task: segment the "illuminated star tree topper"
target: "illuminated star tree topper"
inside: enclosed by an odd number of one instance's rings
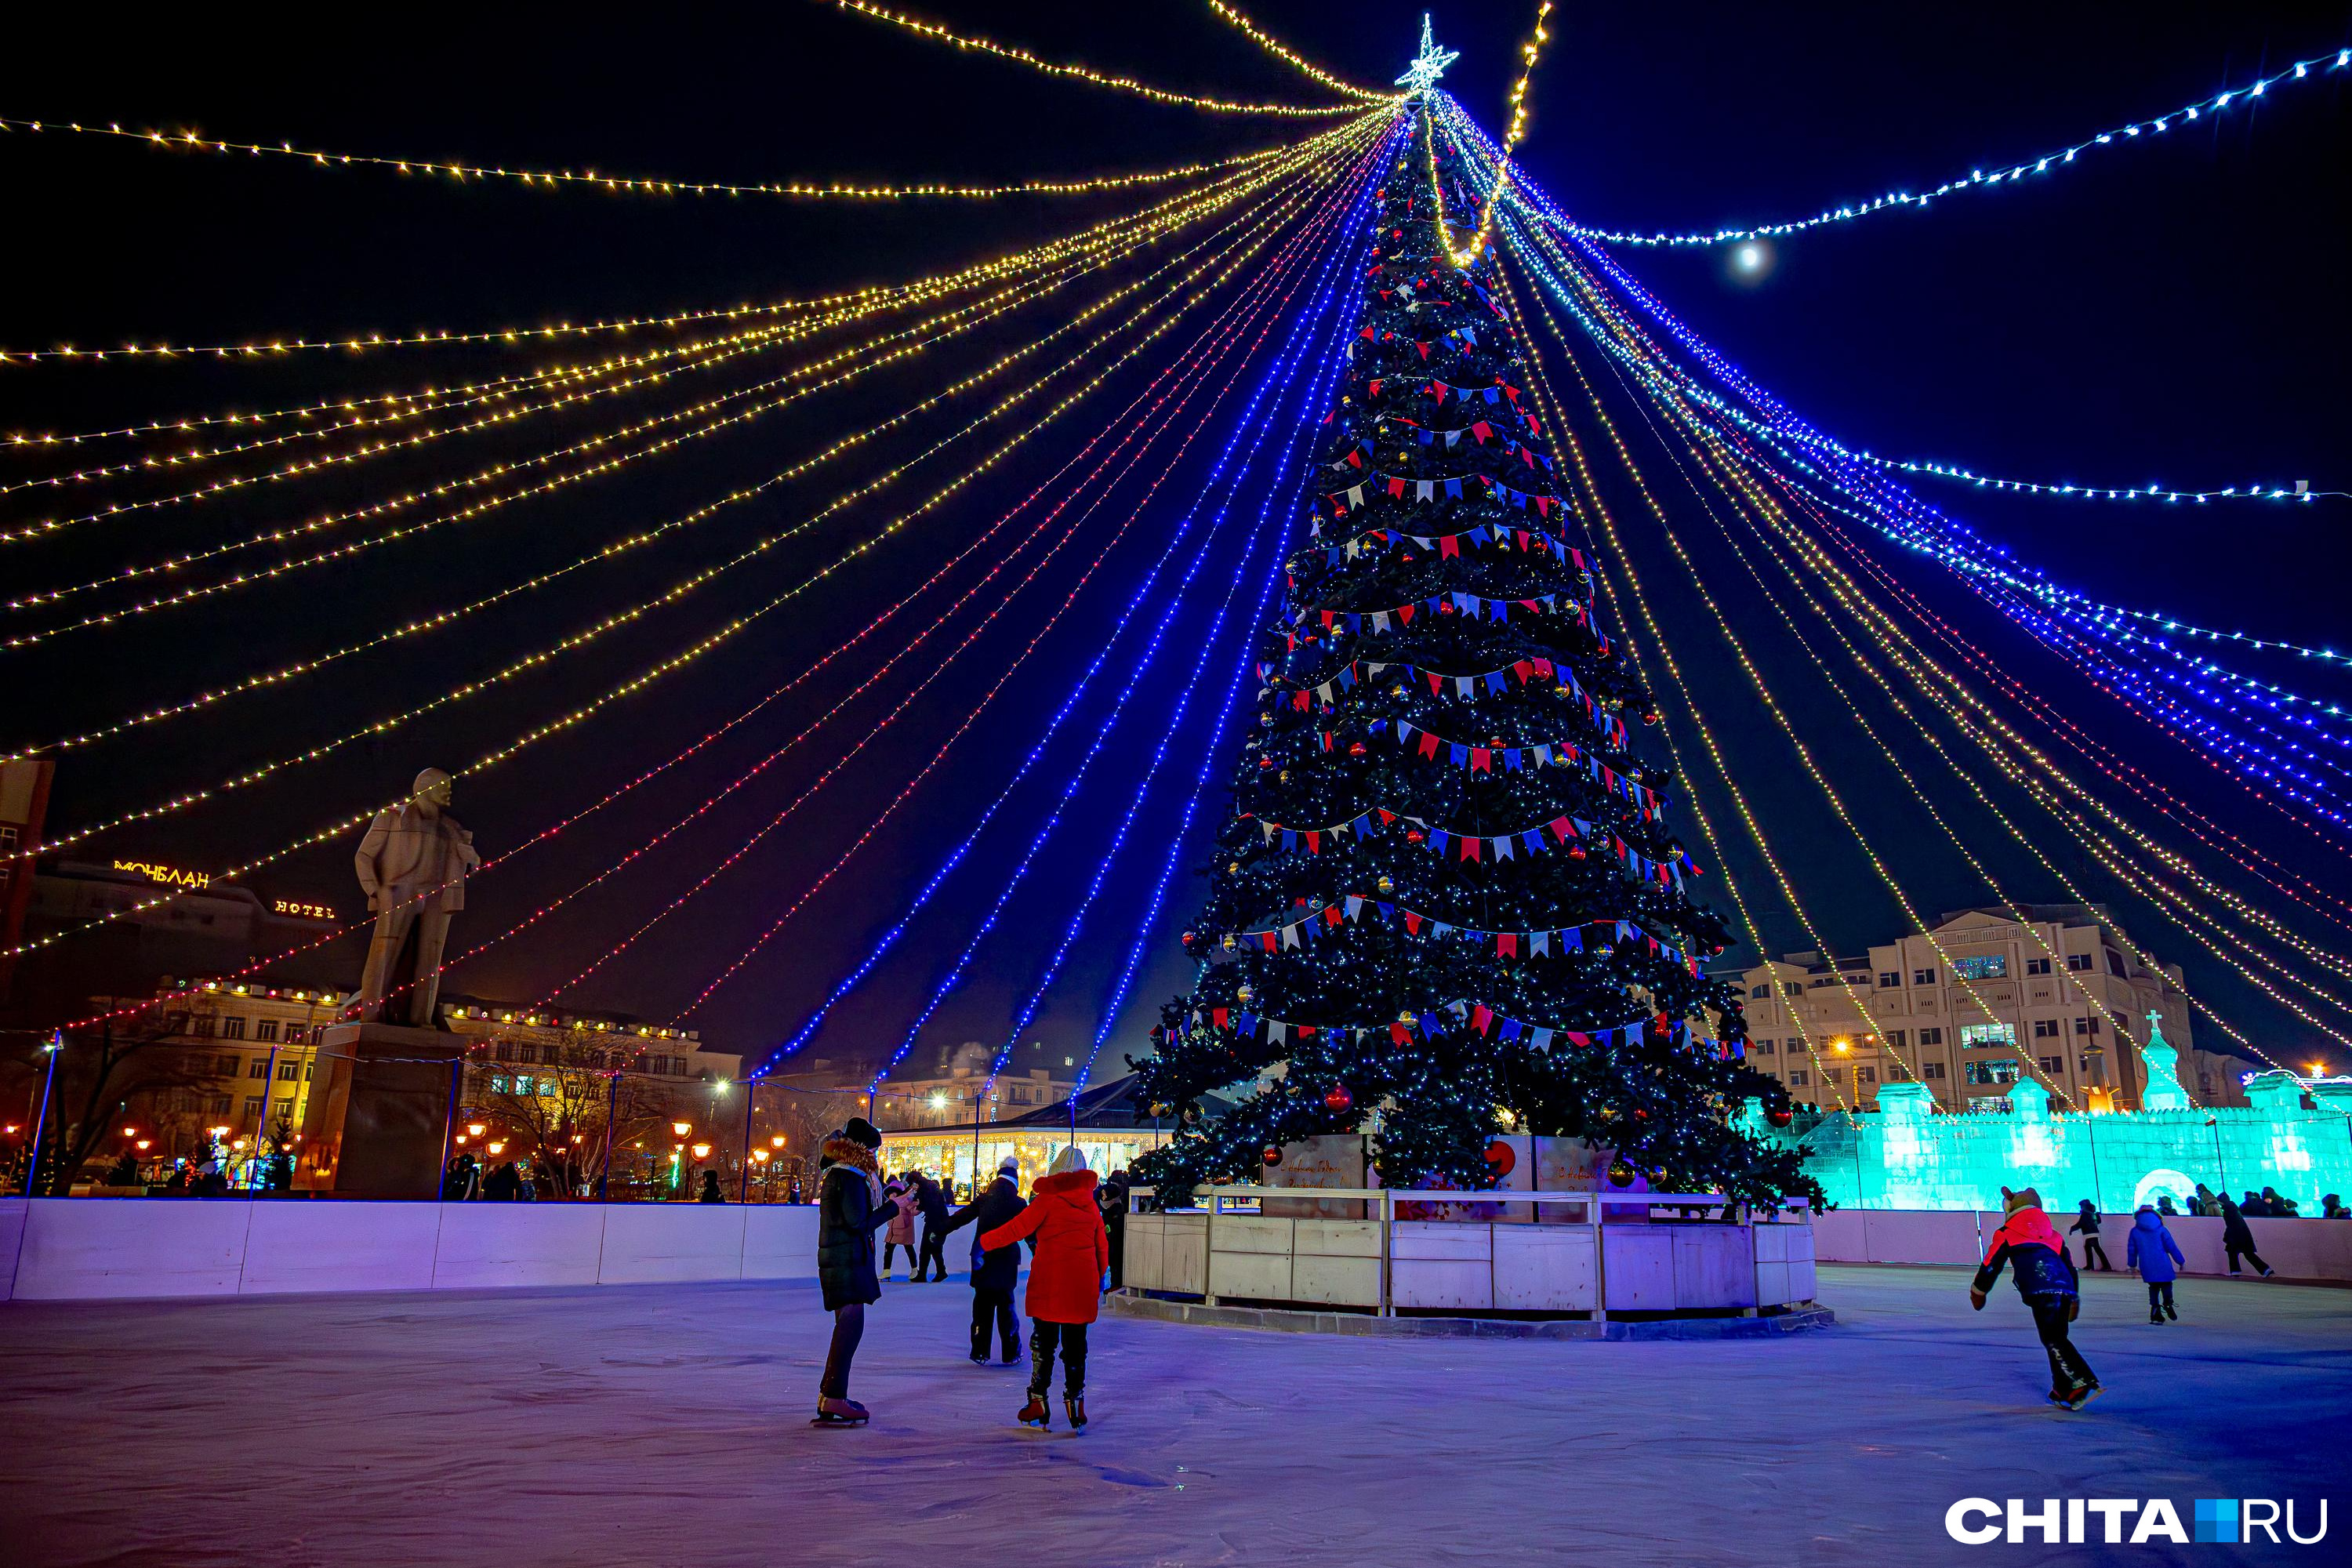
[[[1458,51],[1438,49],[1433,41],[1430,15],[1424,13],[1419,55],[1411,61],[1405,73],[1396,79],[1396,85],[1406,89],[1410,94],[1430,90],[1448,67],[1458,58]]]

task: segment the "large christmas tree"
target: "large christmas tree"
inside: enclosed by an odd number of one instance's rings
[[[1209,898],[1183,941],[1205,963],[1193,994],[1164,1007],[1154,1054],[1138,1061],[1141,1095],[1178,1118],[1178,1134],[1139,1169],[1170,1198],[1203,1181],[1256,1178],[1270,1148],[1313,1134],[1373,1129],[1380,1178],[1388,1184],[1490,1185],[1489,1140],[1506,1129],[1592,1139],[1667,1189],[1718,1188],[1759,1200],[1802,1188],[1794,1156],[1752,1141],[1732,1124],[1747,1098],[1775,1102],[1776,1086],[1741,1063],[1738,989],[1699,968],[1727,940],[1721,922],[1690,891],[1699,871],[1675,839],[1670,778],[1629,745],[1654,710],[1592,605],[1594,561],[1563,536],[1570,518],[1485,254],[1460,268],[1446,256],[1439,214],[1475,215],[1474,200],[1422,114],[1382,189],[1360,320],[1323,447],[1311,541],[1289,560],[1284,621],[1265,630],[1257,716],[1234,777],[1235,808],[1209,871]],[[1203,1115],[1203,1094],[1255,1084],[1230,1112]]]

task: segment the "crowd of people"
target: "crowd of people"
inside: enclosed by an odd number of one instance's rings
[[[878,1301],[899,1249],[907,1251],[910,1284],[945,1282],[947,1237],[971,1226],[970,1362],[987,1367],[993,1346],[1005,1365],[1018,1364],[1022,1352],[1020,1316],[1013,1302],[1024,1243],[1029,1252],[1031,1276],[1022,1305],[1028,1315],[1030,1374],[1026,1400],[1015,1418],[1024,1425],[1049,1429],[1054,1363],[1061,1361],[1064,1415],[1074,1431],[1086,1426],[1085,1388],[1089,1326],[1097,1321],[1101,1295],[1118,1283],[1116,1233],[1121,1227],[1128,1197],[1123,1181],[1102,1181],[1076,1146],[1064,1147],[1024,1198],[1015,1159],[1004,1158],[989,1182],[958,1209],[951,1188],[920,1170],[886,1178],[877,1162],[882,1135],[865,1118],[854,1118],[823,1145],[817,1190],[819,1284],[833,1326],[813,1425],[846,1427],[868,1421],[867,1407],[849,1397],[849,1380],[868,1307]]]

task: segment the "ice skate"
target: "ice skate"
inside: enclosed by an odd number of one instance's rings
[[[1083,1396],[1065,1396],[1066,1415],[1073,1430],[1083,1430],[1087,1423]]]
[[[864,1425],[869,1420],[869,1414],[865,1406],[853,1401],[825,1397],[820,1399],[817,1413],[810,1425],[820,1426],[845,1426]]]
[[[1033,1426],[1041,1430],[1050,1430],[1049,1408],[1043,1395],[1031,1394],[1016,1418],[1024,1426]]]

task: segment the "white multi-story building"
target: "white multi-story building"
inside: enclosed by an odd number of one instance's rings
[[[2062,1109],[2137,1109],[2147,1076],[2138,1053],[2152,1011],[2179,1055],[2181,1079],[2200,1104],[2244,1104],[2239,1076],[2245,1063],[2196,1048],[2179,969],[2137,963],[2109,914],[2096,907],[2033,905],[2015,910],[1979,908],[1942,915],[1932,931],[1871,947],[1866,958],[1826,960],[1817,953],[1791,953],[1743,973],[1750,1064],[1778,1079],[1800,1103],[1868,1106],[1881,1083],[1914,1080],[1926,1084],[1947,1110],[1965,1110],[1972,1100],[2005,1098],[2020,1081],[2044,1086]]]

